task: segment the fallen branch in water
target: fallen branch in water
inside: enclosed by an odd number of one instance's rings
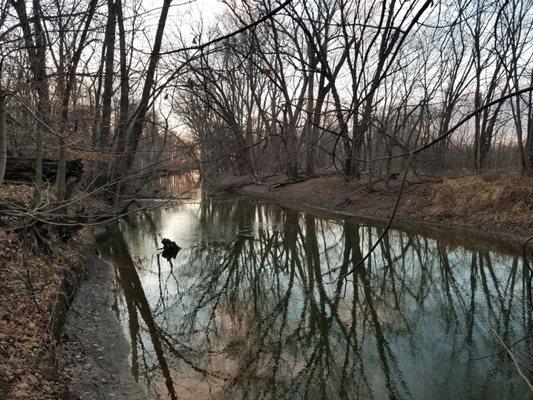
[[[503,349],[503,350],[490,354],[483,356],[468,359],[471,361],[479,360],[496,356],[506,352],[506,349]],[[526,339],[527,339],[533,336],[531,335],[527,335],[507,346],[508,350],[509,349],[520,343]]]
[[[521,368],[519,363],[514,354],[510,349],[505,342],[497,332],[490,324],[488,320],[488,316],[485,314],[486,321],[489,328],[493,334],[500,342],[505,351],[507,352],[514,365],[516,370],[527,385],[533,394],[533,385],[529,379],[524,373]]]

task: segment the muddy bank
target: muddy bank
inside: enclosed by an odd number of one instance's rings
[[[93,234],[88,227],[75,233],[68,242],[52,234],[50,238],[51,247],[49,252],[34,253],[22,234],[17,234],[15,228],[23,223],[22,219],[1,212],[0,208],[0,400],[21,399],[59,399],[78,398],[69,395],[66,377],[58,368],[58,363],[73,365],[78,362],[77,355],[63,352],[58,359],[58,345],[67,316],[76,311],[68,311],[79,287],[86,278],[109,280],[107,275],[90,276],[101,262],[96,255],[96,245]],[[0,188],[0,204],[27,207],[32,195],[33,187],[25,185],[5,185]],[[97,199],[86,199],[87,210],[96,216],[110,208]],[[107,285],[98,293],[106,299],[110,294],[111,286]],[[110,310],[107,308],[100,311],[103,315]],[[128,351],[127,346],[123,352],[127,358]],[[108,353],[115,357],[117,353]],[[119,328],[115,317],[115,325]]]
[[[415,181],[407,185],[392,227],[406,230],[417,231],[426,235],[444,238],[452,244],[460,244],[477,248],[488,246],[516,253],[521,251],[524,242],[533,235],[533,186],[529,180],[522,183],[514,182],[510,179],[489,181],[469,178],[461,180]],[[347,182],[339,176],[328,176],[291,184],[273,180],[254,184],[240,184],[235,187],[230,186],[228,191],[241,195],[249,196],[296,208],[309,207],[316,210],[348,216],[363,220],[379,221],[384,226],[390,217],[397,197],[399,182],[371,186],[353,182]]]
[[[27,254],[14,248],[7,261],[0,269],[0,299],[4,301],[0,314],[0,399],[7,399],[120,399],[143,399],[143,395],[130,373],[128,359],[129,347],[118,321],[112,310],[112,289],[114,276],[111,266],[96,256],[96,245],[90,232],[81,232],[72,243],[59,247],[53,256]]]
[[[95,257],[87,268],[87,278],[81,285],[69,310],[57,351],[58,362],[60,375],[69,395],[69,399],[91,400],[116,399],[134,400],[147,398],[131,374],[129,360],[129,345],[124,336],[119,322],[113,310],[113,293],[114,273],[110,264]]]
[[[56,352],[58,339],[65,320],[68,308],[78,287],[86,275],[85,266],[94,255],[95,247],[89,232],[85,231],[79,233],[69,245],[58,244],[54,255],[35,255],[18,245],[16,237],[8,236],[3,239],[0,255],[0,301],[2,305],[0,312],[0,399],[61,399],[66,398],[65,388],[58,373]]]

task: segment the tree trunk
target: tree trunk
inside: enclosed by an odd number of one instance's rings
[[[319,140],[321,126],[322,112],[325,99],[328,91],[324,87],[324,76],[322,75],[319,82],[319,92],[316,100],[314,104],[314,108],[313,113],[311,139],[311,146],[309,150],[308,157],[308,162],[312,164],[312,172],[308,170],[308,175],[316,173],[317,163],[318,144]]]
[[[146,114],[148,110],[148,104],[155,80],[155,72],[158,62],[160,49],[169,9],[172,0],[164,0],[156,33],[153,49],[151,55],[144,85],[141,97],[131,129],[131,135],[128,142],[128,148],[125,157],[124,163],[125,171],[129,170],[132,166],[137,148],[143,132]]]
[[[316,68],[315,56],[314,51],[309,43],[308,44],[309,72],[310,76],[309,77],[306,106],[306,120],[304,130],[306,150],[306,160],[305,166],[307,175],[310,176],[314,175],[315,171],[315,149],[316,145],[314,135],[315,130],[313,126],[314,115],[313,117],[314,99],[313,100],[315,75],[314,69]]]
[[[61,102],[61,117],[59,137],[59,157],[56,181],[57,189],[57,201],[65,201],[67,192],[67,185],[66,181],[67,175],[67,156],[66,139],[69,133],[69,109],[71,96],[76,80],[76,70],[84,48],[90,25],[96,9],[97,0],[91,0],[88,6],[83,30],[78,45],[75,49],[66,72],[64,70],[64,62],[65,54],[60,54],[61,58],[59,80],[59,86],[63,88]],[[66,51],[65,48],[62,52]]]
[[[4,177],[5,181],[30,182],[35,179],[36,172],[35,168],[36,160],[32,158],[6,157],[6,167]],[[58,161],[50,159],[41,159],[41,167],[42,175],[40,178],[41,182],[44,179],[49,182],[55,181],[58,173]],[[66,162],[66,177],[69,178],[81,179],[83,172],[83,164],[81,159]]]
[[[119,36],[120,73],[120,105],[119,116],[116,135],[117,139],[116,153],[120,158],[125,149],[127,128],[129,113],[129,81],[126,44],[126,37],[123,18],[122,2],[121,0],[117,0],[115,6],[118,26]]]
[[[40,200],[42,181],[42,132],[48,128],[50,109],[50,101],[48,81],[46,73],[46,46],[45,37],[40,20],[40,6],[38,0],[33,0],[35,34],[31,31],[29,20],[26,10],[26,4],[24,0],[10,0],[16,12],[24,35],[24,41],[28,55],[30,66],[35,83],[35,87],[38,95],[37,108],[37,115],[40,116],[36,119],[35,136],[36,155],[35,160],[35,188],[32,203],[37,204]],[[33,39],[35,36],[35,43]]]
[[[525,151],[524,156],[524,160],[525,164],[524,171],[525,175],[533,177],[533,106],[530,99],[528,113],[527,133],[526,144],[524,150]]]
[[[2,185],[6,168],[7,154],[7,138],[5,126],[5,116],[6,112],[5,108],[6,106],[6,94],[0,89],[0,185]]]
[[[112,111],[111,106],[113,91],[113,81],[114,77],[113,70],[114,63],[115,41],[116,18],[115,15],[115,5],[113,0],[107,0],[108,12],[108,16],[105,34],[105,41],[104,45],[106,49],[104,75],[104,84],[102,98],[102,113],[100,121],[100,130],[98,140],[98,147],[102,150],[107,144],[109,139],[111,120],[111,115]]]

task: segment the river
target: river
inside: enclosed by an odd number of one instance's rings
[[[247,198],[204,198],[176,203],[127,219],[99,240],[100,251],[116,270],[116,312],[131,347],[131,372],[155,399],[498,399],[533,399],[520,371],[532,380],[533,362],[533,317],[529,269],[519,254],[506,253],[484,244],[462,246],[460,236],[452,243],[447,239],[423,236],[414,231],[391,230],[364,264],[358,263],[382,232],[380,225],[321,213],[297,211]],[[160,253],[161,238],[170,238],[183,248],[174,259],[164,259]],[[501,345],[511,346],[512,359]]]

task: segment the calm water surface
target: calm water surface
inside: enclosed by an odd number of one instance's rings
[[[510,346],[522,374],[533,380],[533,316],[528,269],[520,256],[454,246],[440,240],[400,231],[390,231],[368,261],[347,275],[382,232],[382,228],[336,217],[292,211],[247,199],[205,199],[174,205],[124,221],[100,241],[102,254],[115,265],[117,314],[131,343],[131,371],[155,399],[533,399],[532,395],[500,341]],[[158,249],[164,236],[184,247],[173,261],[162,258]]]

